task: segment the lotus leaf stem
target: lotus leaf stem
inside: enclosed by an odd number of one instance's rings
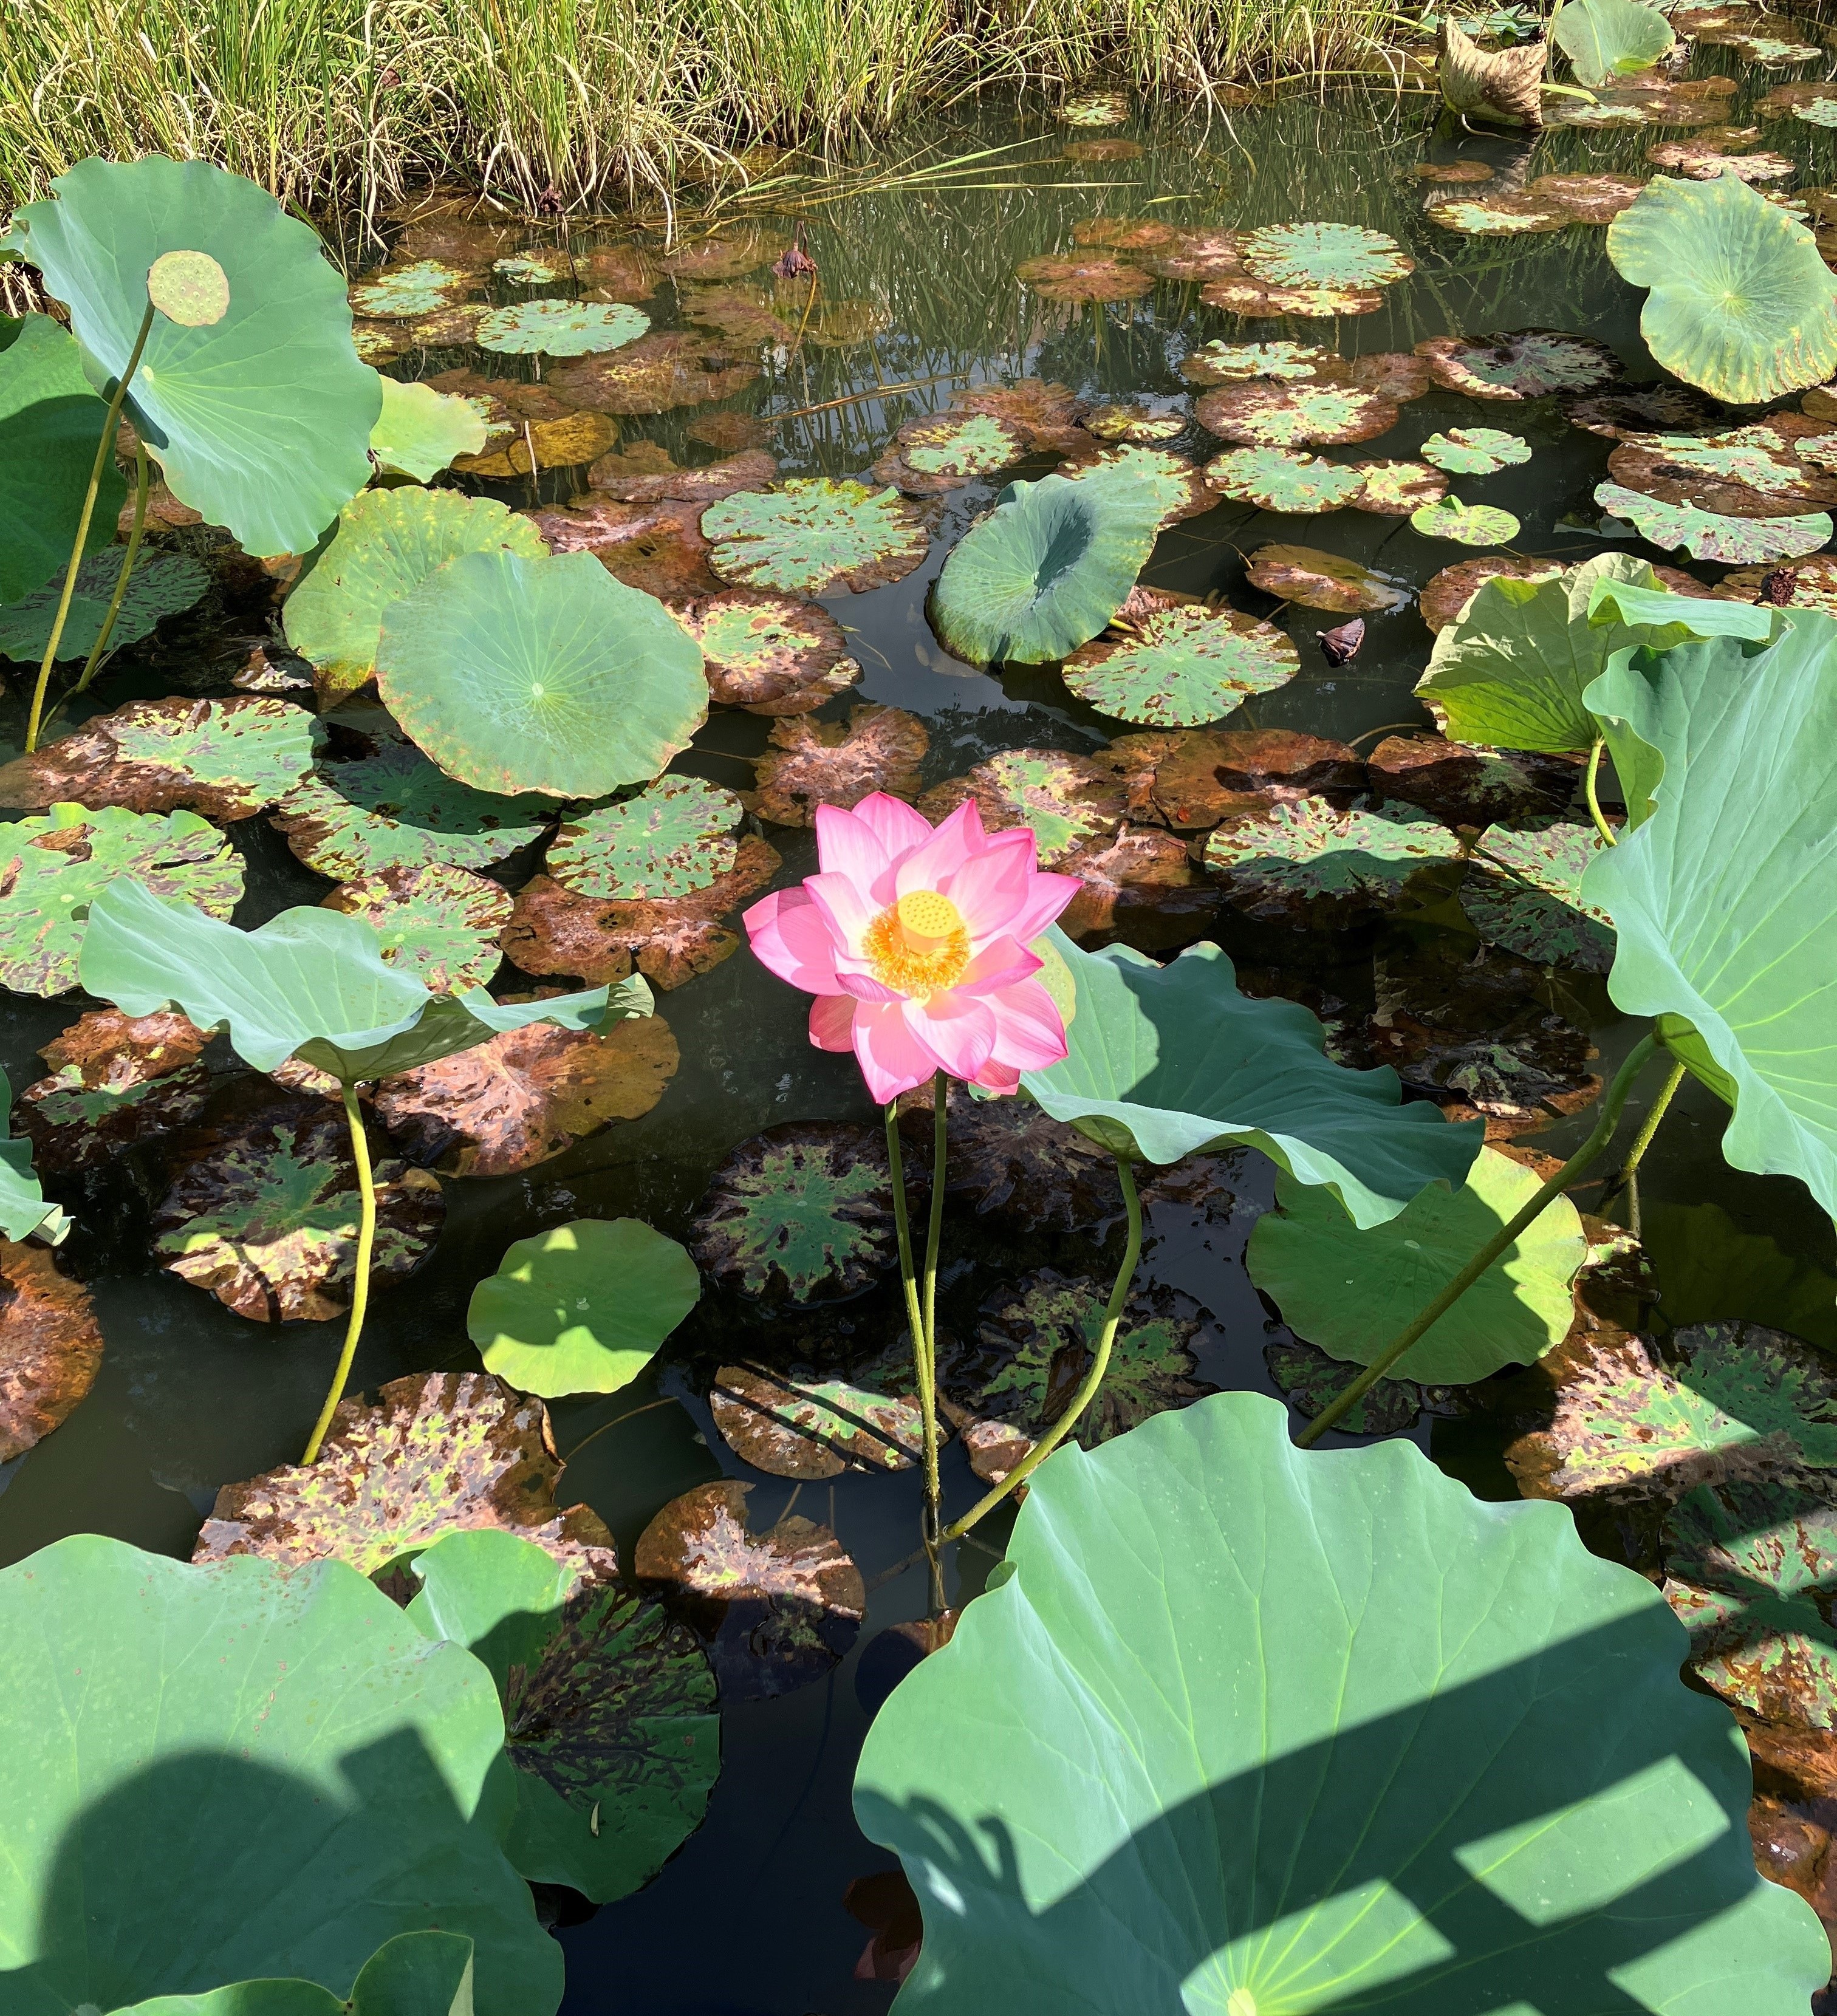
[[[1624,1190],[1629,1191],[1631,1208],[1630,1229],[1637,1239],[1641,1232],[1637,1172],[1688,1068],[1681,1060],[1673,1060],[1669,1075],[1642,1121],[1625,1162],[1605,1185],[1600,1202],[1601,1212]]]
[[[1088,1372],[1062,1415],[1000,1484],[945,1530],[941,1537],[946,1543],[962,1539],[968,1531],[1015,1491],[1069,1434],[1095,1397],[1104,1378],[1122,1315],[1140,1255],[1143,1233],[1142,1211],[1137,1188],[1128,1163],[1119,1156],[1115,1163],[1128,1213],[1128,1237],[1125,1254],[1108,1299],[1104,1326]]]
[[[942,1192],[945,1128],[943,1086],[935,1081],[938,1118],[935,1124],[936,1156],[923,1304],[914,1262],[904,1181],[896,1099],[886,1105],[884,1113],[902,1283],[906,1299],[922,1426],[926,1497],[920,1527],[928,1570],[931,1612],[935,1615],[944,1608],[943,1574],[938,1537],[938,1472],[934,1340],[929,1309],[933,1300]]]
[[[304,1466],[315,1463],[345,1390],[363,1327],[366,1311],[376,1216],[376,1194],[366,1133],[355,1083],[346,1083],[342,1089],[344,1105],[358,1179],[362,1208],[351,1304],[344,1341],[332,1382],[301,1461]]]
[[[1617,837],[1605,818],[1597,795],[1598,772],[1605,738],[1596,737],[1590,751],[1585,779],[1586,796],[1591,818],[1604,844],[1611,847],[1617,844]]]
[[[27,754],[35,751],[49,678],[63,632],[106,461],[113,449],[128,385],[137,369],[157,311],[150,297],[126,366],[110,403],[82,506],[59,602],[33,695],[24,747]]]
[[[1364,1396],[1487,1271],[1550,1204],[1562,1193],[1608,1147],[1632,1085],[1659,1048],[1656,1035],[1650,1031],[1637,1043],[1620,1066],[1604,1096],[1596,1125],[1579,1149],[1476,1254],[1432,1301],[1295,1438],[1298,1446],[1309,1447]]]
[[[136,494],[131,532],[113,592],[95,642],[73,692],[81,693],[88,687],[112,635],[133,570],[142,538],[149,490],[149,466],[144,445],[136,440]]]

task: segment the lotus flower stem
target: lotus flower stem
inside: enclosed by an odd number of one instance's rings
[[[1655,1034],[1649,1032],[1636,1044],[1621,1065],[1605,1093],[1595,1127],[1581,1147],[1475,1255],[1432,1301],[1295,1438],[1298,1446],[1309,1447],[1364,1396],[1486,1272],[1549,1204],[1565,1191],[1608,1147],[1634,1082],[1659,1047]]]
[[[376,1216],[376,1196],[367,1137],[355,1082],[343,1085],[343,1100],[358,1179],[362,1204],[352,1300],[345,1338],[333,1378],[302,1459],[303,1466],[315,1463],[345,1390],[363,1327],[366,1311]]]
[[[1637,1239],[1641,1232],[1637,1172],[1644,1156],[1687,1071],[1682,1060],[1674,1060],[1666,1082],[1649,1109],[1637,1134],[1625,1163],[1605,1184],[1599,1204],[1601,1212],[1624,1190],[1630,1191],[1631,1210],[1630,1230]]]
[[[1611,847],[1617,844],[1617,837],[1605,818],[1597,797],[1597,782],[1599,769],[1605,744],[1605,738],[1597,737],[1590,747],[1585,779],[1586,797],[1592,820],[1605,845]]]
[[[1008,1475],[967,1513],[945,1529],[941,1537],[946,1543],[959,1539],[1015,1491],[1069,1434],[1100,1389],[1140,1256],[1144,1222],[1138,1191],[1128,1163],[1118,1156],[1116,1165],[1128,1213],[1128,1237],[1125,1254],[1107,1305],[1104,1325],[1090,1369],[1064,1413]]]
[[[136,440],[136,495],[130,535],[113,596],[95,642],[73,692],[79,694],[87,689],[111,637],[136,560],[143,533],[149,488],[149,466],[144,445]]]
[[[938,1614],[946,1605],[938,1535],[938,1473],[934,1341],[929,1314],[934,1294],[942,1185],[943,1121],[935,1125],[939,1166],[935,1172],[923,1304],[913,1252],[898,1124],[898,1099],[888,1102],[884,1112],[902,1283],[906,1298],[923,1431],[925,1496],[920,1529],[928,1568],[931,1614]],[[943,1111],[942,1089],[937,1088],[938,1110]]]
[[[93,517],[103,470],[113,448],[128,388],[139,362],[157,310],[149,297],[130,357],[109,405],[81,513],[58,608],[34,689],[25,743],[27,754],[35,751],[49,677],[68,615],[77,572]]]

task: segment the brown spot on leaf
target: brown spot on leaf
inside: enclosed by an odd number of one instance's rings
[[[883,791],[909,801],[918,794],[920,766],[929,747],[928,733],[917,716],[902,710],[863,702],[852,707],[847,725],[794,717],[776,722],[770,733],[771,748],[755,761],[756,791],[745,798],[748,808],[765,820],[784,826],[811,826],[816,807],[827,804],[849,808],[873,792]]]

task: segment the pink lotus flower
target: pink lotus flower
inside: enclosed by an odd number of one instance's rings
[[[1046,1067],[1068,1054],[1061,1015],[1036,974],[1044,963],[1026,947],[1055,920],[1080,887],[1077,879],[1038,871],[1034,833],[1025,826],[985,836],[975,804],[967,800],[936,829],[900,799],[875,793],[850,810],[823,805],[815,814],[820,872],[751,906],[744,916],[754,952],[775,974],[816,995],[810,1015],[811,1042],[827,1051],[854,1050],[873,1098],[883,1105],[941,1071],[995,1092],[1014,1092],[1022,1071]]]

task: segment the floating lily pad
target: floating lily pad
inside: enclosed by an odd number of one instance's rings
[[[1190,351],[1180,361],[1180,374],[1190,383],[1208,387],[1255,381],[1303,382],[1316,378],[1335,354],[1323,347],[1286,340],[1245,344],[1229,343],[1214,338]]]
[[[729,278],[754,272],[779,258],[787,247],[783,235],[765,225],[755,224],[715,230],[669,253],[660,263],[661,271],[675,279],[710,279]]]
[[[1797,164],[1788,157],[1770,152],[1727,153],[1701,139],[1659,143],[1648,149],[1648,157],[1660,167],[1677,171],[1692,180],[1709,180],[1725,173],[1752,184],[1788,181],[1798,174]]]
[[[1445,826],[1415,808],[1342,812],[1322,797],[1274,804],[1264,813],[1216,828],[1206,845],[1205,866],[1223,880],[1230,900],[1251,915],[1276,920],[1324,922],[1356,909],[1394,907],[1410,877],[1428,865],[1459,859],[1462,844]]]
[[[1468,236],[1519,236],[1565,229],[1578,221],[1567,204],[1557,198],[1522,193],[1481,193],[1430,202],[1425,213],[1431,221],[1442,228]]]
[[[51,1074],[23,1088],[15,1112],[22,1133],[31,1141],[34,1162],[44,1173],[68,1174],[106,1166],[129,1147],[168,1134],[195,1118],[213,1089],[209,1070],[198,1061],[207,1039],[182,1015],[166,1011],[135,1019],[111,1009],[88,1013],[39,1052]]]
[[[1469,506],[1452,495],[1416,509],[1408,520],[1413,529],[1426,537],[1443,538],[1465,545],[1478,546],[1501,544],[1516,537],[1520,529],[1519,520],[1511,513],[1493,506]]]
[[[1260,280],[1245,273],[1239,276],[1227,274],[1208,281],[1201,290],[1201,302],[1248,320],[1295,315],[1316,320],[1374,313],[1385,304],[1382,289],[1338,283],[1282,285]]]
[[[1299,670],[1299,653],[1284,632],[1235,610],[1196,605],[1151,614],[1127,635],[1086,644],[1064,664],[1061,676],[1073,694],[1117,718],[1157,726],[1196,727],[1232,712],[1250,695],[1284,686]]]
[[[1140,445],[1164,445],[1177,438],[1187,430],[1187,420],[1181,412],[1158,410],[1137,401],[1113,401],[1094,407],[1083,416],[1080,424],[1096,438],[1108,442],[1126,442]]]
[[[1014,268],[1015,277],[1028,285],[1041,299],[1053,302],[1104,304],[1139,300],[1152,291],[1154,283],[1153,275],[1118,260],[1097,254],[1079,257],[1036,257],[1022,261]]]
[[[692,467],[679,467],[656,443],[636,442],[621,453],[602,455],[593,464],[588,473],[592,491],[625,502],[683,501],[706,505],[743,491],[762,491],[769,486],[777,473],[777,459],[757,448],[748,448],[717,463]]]
[[[689,331],[652,332],[613,352],[561,365],[548,375],[553,389],[578,406],[605,414],[654,414],[729,398],[757,380],[760,373],[756,362],[737,357],[718,339]]]
[[[249,817],[283,796],[310,768],[315,752],[315,721],[305,710],[277,699],[250,696],[217,700],[139,701],[85,723],[82,727],[0,769],[0,804],[38,809],[62,801],[157,813],[183,807],[225,823]]]
[[[1465,614],[1481,587],[1489,580],[1504,575],[1536,583],[1554,579],[1564,571],[1558,563],[1502,554],[1458,563],[1436,574],[1422,589],[1420,607],[1425,621],[1433,632],[1440,632]]]
[[[702,533],[713,543],[709,564],[722,581],[812,596],[872,589],[903,578],[928,556],[930,538],[913,509],[891,488],[877,493],[855,482],[793,478],[775,491],[737,495],[711,505],[701,516]]]
[[[1098,1233],[1122,1219],[1124,1204],[1113,1157],[1079,1132],[1051,1118],[1029,1099],[972,1099],[954,1082],[948,1089],[949,1150],[946,1190],[952,1201],[967,1203],[978,1216],[1029,1231],[1050,1226],[1069,1232]],[[914,1094],[902,1115],[907,1167],[924,1168],[931,1146],[933,1114]]]
[[[1823,448],[1817,423],[1788,413],[1715,435],[1641,434],[1623,439],[1609,455],[1608,473],[1612,481],[1663,502],[1688,506],[1723,516],[1768,518],[1837,502],[1837,481],[1814,466]]]
[[[1348,558],[1305,546],[1277,544],[1260,547],[1250,556],[1248,578],[1252,585],[1270,594],[1307,607],[1342,614],[1385,612],[1407,606],[1410,596],[1406,587]]]
[[[475,275],[440,259],[420,259],[394,268],[385,268],[349,289],[350,304],[356,313],[381,319],[404,319],[426,314],[461,301],[474,286]]]
[[[1124,92],[1112,91],[1093,91],[1066,100],[1060,108],[1058,117],[1061,123],[1078,127],[1097,127],[1121,123],[1128,116],[1129,102]]]
[[[1415,354],[1427,359],[1436,384],[1475,398],[1523,402],[1551,394],[1585,392],[1613,383],[1623,375],[1619,361],[1608,346],[1594,339],[1555,331],[1531,329],[1469,339],[1453,336],[1428,339],[1415,345]]]
[[[1447,477],[1424,462],[1406,460],[1373,460],[1350,464],[1365,479],[1360,493],[1351,500],[1353,509],[1378,515],[1396,517],[1406,517],[1422,505],[1435,502],[1446,494]]]
[[[187,1136],[178,1146],[175,1178],[153,1215],[153,1252],[167,1270],[215,1295],[227,1308],[256,1322],[322,1321],[347,1310],[355,1276],[361,1199],[344,1114],[332,1102],[267,1089],[254,1103]],[[445,1219],[445,1201],[437,1179],[394,1157],[380,1136],[370,1142],[378,1214],[370,1276],[373,1291],[405,1279],[427,1257]]]
[[[570,280],[574,276],[574,261],[565,247],[548,250],[531,249],[502,255],[492,261],[492,270],[514,285],[553,284]]]
[[[1502,750],[1450,740],[1437,734],[1388,736],[1373,748],[1367,761],[1370,780],[1379,797],[1417,804],[1450,825],[1486,827],[1496,821],[1514,821],[1556,814],[1568,807],[1577,779],[1577,765],[1569,757],[1525,750]]]
[[[1073,424],[1083,407],[1070,387],[1059,382],[1025,376],[1010,386],[982,384],[954,394],[949,409],[952,413],[983,413],[1012,423],[1021,430],[1031,449],[1063,451],[1075,445],[1079,431]]]
[[[682,311],[687,320],[714,329],[737,344],[790,347],[796,335],[796,322],[782,315],[769,288],[730,283],[696,288],[679,288]]]
[[[1064,149],[1065,159],[1081,164],[1113,163],[1140,158],[1145,151],[1139,143],[1119,139],[1068,141]]]
[[[89,1391],[100,1369],[103,1348],[103,1331],[86,1288],[59,1273],[49,1247],[0,1240],[0,1463],[9,1462],[36,1445],[63,1422]]]
[[[1531,459],[1531,446],[1519,435],[1485,427],[1457,427],[1428,436],[1418,451],[1425,459],[1450,473],[1485,475]]]
[[[421,1374],[384,1384],[373,1405],[359,1395],[342,1402],[314,1466],[287,1466],[221,1489],[192,1555],[198,1562],[254,1553],[289,1568],[329,1557],[373,1576],[452,1531],[503,1530],[542,1546],[560,1561],[578,1567],[583,1582],[615,1582],[618,1571],[611,1535],[597,1515],[583,1504],[557,1510],[553,1496],[562,1472],[543,1402],[517,1395],[488,1373]]]
[[[1170,747],[1145,752],[1149,766],[1144,787],[1131,787],[1129,811],[1182,830],[1208,829],[1226,817],[1281,800],[1323,794],[1348,803],[1367,786],[1366,767],[1350,747],[1292,730],[1217,730],[1168,737],[1120,737],[1108,753],[1113,758],[1133,744],[1165,740]]]
[[[644,335],[650,327],[649,316],[627,304],[546,299],[538,299],[495,310],[479,319],[474,340],[485,351],[510,354],[542,354],[560,358],[610,353]]]
[[[1222,439],[1238,443],[1286,447],[1345,444],[1370,440],[1390,430],[1399,418],[1399,409],[1390,402],[1353,387],[1304,383],[1299,386],[1252,383],[1225,386],[1203,395],[1196,404],[1195,414],[1201,424]]]
[[[1520,832],[1495,826],[1482,837],[1475,866],[1461,888],[1461,905],[1483,942],[1498,945],[1538,962],[1605,974],[1613,964],[1614,938],[1611,918],[1601,907],[1582,902],[1580,879],[1601,845],[1591,826],[1558,822]]]
[[[228,917],[243,892],[243,861],[218,828],[193,813],[139,814],[115,806],[91,812],[77,804],[58,804],[44,816],[21,819],[5,826],[0,841],[0,985],[23,993],[59,994],[77,984],[77,956],[86,929],[88,906],[117,876],[135,877],[157,895],[194,903],[213,916]]]
[[[589,551],[616,578],[673,606],[686,599],[717,593],[721,586],[707,566],[710,546],[698,529],[702,506],[672,500],[646,505],[628,504],[589,493],[590,502],[580,509],[552,506],[538,507],[528,514],[553,552]]]
[[[344,884],[325,899],[326,906],[364,917],[378,931],[384,961],[412,974],[434,992],[459,992],[488,985],[502,961],[497,938],[512,916],[513,901],[499,884],[446,862],[432,862],[415,866],[391,865]]]
[[[1813,555],[1790,563],[1735,570],[1724,574],[1713,592],[1719,597],[1768,603],[1770,606],[1813,608],[1837,617],[1837,558],[1828,555]]]
[[[929,789],[919,801],[919,809],[928,819],[938,824],[966,798],[974,799],[985,831],[993,832],[1026,825],[1035,833],[1038,866],[1055,869],[1073,850],[1114,833],[1124,811],[1122,794],[1113,776],[1096,761],[1049,748],[1002,751],[978,764],[960,779],[949,779]]]
[[[738,844],[732,832],[743,815],[740,801],[733,794],[696,777],[666,776],[631,800],[593,811],[563,827],[546,855],[546,869],[558,883],[578,894],[603,899],[674,898],[709,887],[734,866]]]
[[[919,717],[905,711],[864,702],[852,707],[847,724],[794,717],[774,722],[767,751],[755,761],[756,791],[748,808],[769,823],[789,826],[812,826],[817,806],[833,804],[848,809],[877,790],[910,800],[918,794],[920,769],[930,744],[928,733]]]
[[[1164,448],[1123,444],[1063,463],[1056,473],[1074,484],[1102,488],[1131,508],[1147,496],[1158,504],[1161,527],[1212,509],[1215,500],[1192,460],[1183,453]]]
[[[366,361],[379,366],[412,347],[439,347],[469,344],[473,341],[478,322],[492,308],[488,301],[449,305],[413,319],[405,329],[382,322],[367,326],[373,330],[387,330],[393,339],[389,355],[367,355],[360,344],[359,353]]]
[[[1394,240],[1383,233],[1346,224],[1307,223],[1262,227],[1244,235],[1241,242],[1242,263],[1257,278],[1277,286],[1340,286],[1360,287],[1388,285],[1414,271],[1414,263]]]
[[[1266,1345],[1262,1355],[1273,1380],[1303,1417],[1311,1419],[1320,1413],[1357,1375],[1357,1369],[1306,1343],[1290,1342]],[[1335,1424],[1340,1431],[1350,1435],[1393,1435],[1412,1425],[1422,1409],[1424,1390],[1415,1381],[1381,1379]]]
[[[826,1478],[850,1471],[909,1470],[923,1456],[922,1417],[915,1398],[910,1346],[902,1336],[874,1359],[844,1373],[797,1366],[783,1373],[752,1363],[725,1365],[718,1369],[708,1399],[716,1428],[740,1460],[774,1475],[802,1479]]]
[[[552,418],[523,419],[509,434],[502,448],[481,454],[456,456],[452,466],[462,473],[502,481],[519,475],[528,475],[535,470],[590,464],[618,439],[616,424],[601,413],[580,410]]]
[[[946,414],[908,422],[899,429],[893,446],[875,466],[875,481],[884,481],[915,496],[938,495],[1011,466],[1028,452],[1026,437],[1018,426],[986,414]]]
[[[773,716],[811,712],[858,682],[863,668],[849,654],[842,627],[819,604],[765,590],[735,589],[695,599],[673,612],[700,647],[712,700],[756,714]]]
[[[690,1229],[690,1251],[711,1280],[755,1299],[801,1306],[847,1299],[876,1283],[896,1259],[891,1176],[884,1143],[875,1129],[852,1123],[812,1121],[776,1125],[737,1147],[715,1175]]]
[[[1723,407],[1688,387],[1659,384],[1570,397],[1561,402],[1565,416],[1574,427],[1615,440],[1650,432],[1675,432],[1709,427],[1724,414]]]
[[[1525,194],[1533,200],[1559,203],[1575,221],[1604,226],[1633,202],[1646,184],[1643,177],[1606,173],[1554,173],[1538,176],[1527,185]],[[1633,4],[1644,4],[1644,0],[1633,0]]]
[[[778,430],[772,419],[751,413],[732,410],[705,415],[688,423],[684,430],[688,437],[713,448],[723,455],[761,448],[775,438]]]
[[[822,1677],[845,1655],[858,1633],[867,1599],[859,1571],[829,1528],[798,1517],[784,1517],[762,1534],[748,1531],[746,1502],[752,1485],[726,1480],[703,1485],[665,1506],[641,1534],[633,1560],[636,1577],[694,1629],[708,1652],[723,1701],[777,1697]]]
[[[138,560],[110,634],[111,652],[150,636],[160,621],[193,607],[210,586],[210,575],[199,563],[186,554],[151,553]],[[112,548],[105,548],[81,562],[59,646],[59,660],[86,659],[95,644],[119,579],[123,555]],[[0,610],[0,656],[28,662],[41,661],[50,640],[67,571],[62,566],[46,585]]]
[[[1303,453],[1271,448],[1244,448],[1228,451],[1205,466],[1205,482],[1226,496],[1284,514],[1317,514],[1339,509],[1350,503],[1364,488],[1364,475],[1357,470]]]
[[[1641,537],[1656,546],[1686,551],[1693,558],[1740,564],[1797,559],[1823,548],[1832,537],[1832,519],[1824,512],[1763,518],[1731,517],[1698,509],[1694,506],[1667,504],[1609,481],[1596,485],[1594,500],[1605,511],[1633,525]]]

